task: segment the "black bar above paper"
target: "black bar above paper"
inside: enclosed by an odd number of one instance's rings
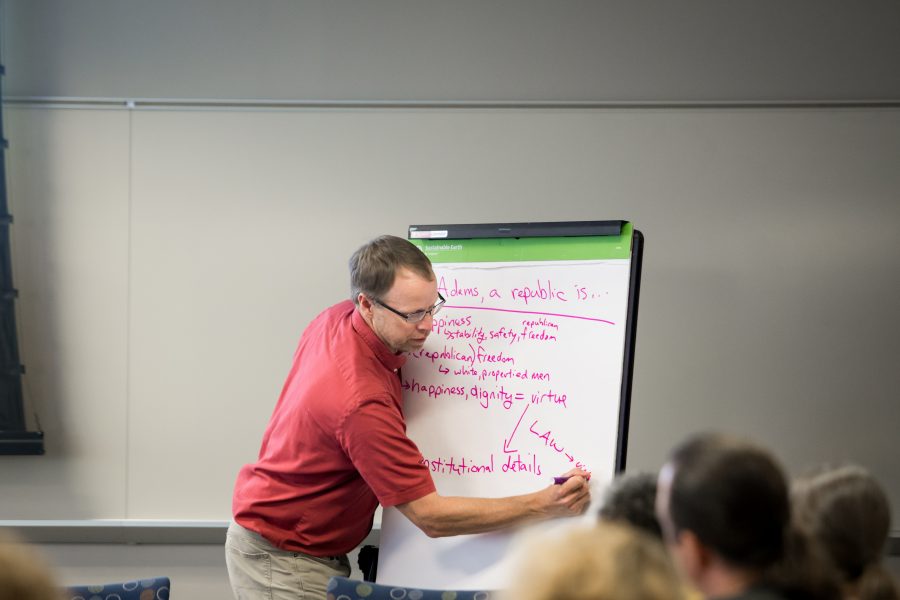
[[[490,238],[553,237],[605,236],[620,235],[625,222],[621,220],[606,221],[529,222],[521,223],[417,225],[408,226],[408,239],[467,239]],[[440,235],[431,235],[432,232]]]

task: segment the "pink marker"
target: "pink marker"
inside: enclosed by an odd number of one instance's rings
[[[555,485],[560,485],[564,483],[570,478],[573,476],[554,476],[553,480]],[[591,476],[589,472],[585,478],[586,480],[590,480]]]

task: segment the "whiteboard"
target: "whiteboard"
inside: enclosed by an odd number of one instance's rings
[[[561,248],[533,239],[484,241],[489,248],[470,249],[476,240],[427,241],[418,243],[433,261],[439,292],[447,300],[423,349],[412,353],[401,371],[408,434],[417,443],[434,479],[439,495],[497,497],[530,493],[553,483],[553,478],[577,466],[591,471],[594,489],[614,476],[618,443],[631,273],[630,225],[609,256],[601,246],[594,260],[555,260]],[[503,586],[521,540],[532,529],[430,540],[395,508],[384,510],[378,572],[378,582],[416,587],[458,589],[497,589]],[[465,255],[496,256],[504,260],[452,262],[455,254]],[[586,240],[561,240],[561,244],[586,244]],[[549,527],[568,525],[563,519]]]

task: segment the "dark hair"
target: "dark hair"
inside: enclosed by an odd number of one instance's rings
[[[670,461],[675,473],[670,486],[669,515],[675,532],[690,530],[704,544],[733,566],[763,570],[779,561],[784,555],[787,529],[790,523],[790,507],[787,483],[781,467],[768,452],[748,442],[722,435],[702,434],[689,439],[673,451]]]
[[[845,583],[859,587],[857,596],[863,600],[900,597],[897,584],[880,563],[890,528],[890,506],[886,494],[876,479],[864,468],[854,465],[846,465],[838,468],[825,468],[799,479],[794,486],[793,495],[797,523],[815,539],[841,575]]]
[[[782,559],[764,571],[759,582],[764,586],[778,590],[784,596],[793,600],[841,600],[843,596],[839,578],[835,574],[830,562],[823,554],[819,546],[804,532],[795,526],[790,526],[786,535],[786,543],[784,555]]]
[[[662,533],[660,525],[655,513],[655,501],[657,486],[656,476],[648,473],[641,473],[632,475],[621,475],[615,479],[605,494],[603,503],[598,514],[599,520],[627,523],[655,537],[662,540]]]
[[[383,235],[372,240],[358,249],[351,257],[349,263],[351,286],[351,298],[357,304],[360,292],[374,299],[379,299],[390,290],[394,282],[398,268],[406,268],[426,279],[433,280],[434,276],[430,261],[420,249],[408,241],[395,236]]]

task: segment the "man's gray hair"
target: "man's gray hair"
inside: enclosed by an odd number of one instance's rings
[[[393,285],[398,268],[406,268],[427,280],[434,280],[434,275],[430,260],[418,247],[406,240],[397,236],[383,235],[372,240],[358,249],[351,257],[349,261],[351,289],[351,299],[357,304],[360,292],[371,299],[381,299]]]

